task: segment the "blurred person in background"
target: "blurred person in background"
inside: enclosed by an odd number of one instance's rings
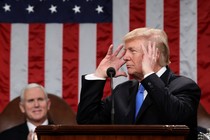
[[[45,90],[43,86],[40,85],[35,83],[31,83],[26,86],[26,87],[22,89],[20,97],[20,101],[19,106],[22,113],[24,113],[26,120],[24,123],[11,128],[0,133],[0,140],[33,140],[37,139],[35,132],[36,127],[40,125],[44,125],[53,124],[53,122],[49,122],[47,115],[48,111],[50,108],[51,103]]]

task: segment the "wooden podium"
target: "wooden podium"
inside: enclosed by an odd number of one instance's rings
[[[77,125],[73,126],[61,125],[47,125],[43,126],[38,126],[35,131],[36,131],[38,138],[38,140],[185,140],[189,132],[189,128],[187,126],[183,125]]]

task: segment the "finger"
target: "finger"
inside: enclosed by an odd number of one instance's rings
[[[122,43],[121,45],[119,45],[113,55],[117,56],[122,49],[123,47]]]
[[[156,49],[155,54],[157,59],[159,48],[157,47],[155,47]],[[154,43],[154,46],[156,46],[156,43]]]
[[[148,55],[152,57],[152,51],[151,42],[149,40],[148,45]]]
[[[108,52],[107,50],[107,55],[112,55],[113,51],[113,45],[112,43],[109,47]]]
[[[157,50],[157,49],[155,45],[156,45],[155,42],[153,42],[152,47],[153,53],[153,57],[152,55],[153,59],[156,59],[157,54],[156,56],[157,52],[156,54]]]
[[[156,53],[155,51],[156,59],[158,59],[158,52],[159,50],[156,46]]]
[[[124,56],[126,52],[127,51],[123,50],[118,57],[120,58],[118,59],[122,59]]]
[[[141,43],[140,45],[142,49],[144,55],[148,54],[147,53],[145,46]]]
[[[33,133],[34,132],[30,131],[27,137],[27,140],[32,140],[32,138],[33,134],[32,136]]]
[[[37,134],[35,132],[34,134],[34,139],[32,140],[38,140]]]

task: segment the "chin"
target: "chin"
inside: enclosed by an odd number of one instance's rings
[[[130,75],[134,75],[136,73],[134,71],[130,70],[129,70],[126,72]]]

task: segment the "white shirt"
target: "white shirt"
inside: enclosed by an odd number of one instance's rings
[[[30,122],[27,121],[27,125],[29,129],[30,134],[32,132],[31,138],[29,139],[34,140],[38,140],[37,136],[35,132],[36,126]],[[40,125],[48,125],[48,120],[46,120]]]
[[[36,128],[36,126],[32,124],[32,123],[27,121],[27,125],[29,129],[29,133],[30,131],[34,132]],[[40,125],[48,125],[48,120],[46,120]]]

